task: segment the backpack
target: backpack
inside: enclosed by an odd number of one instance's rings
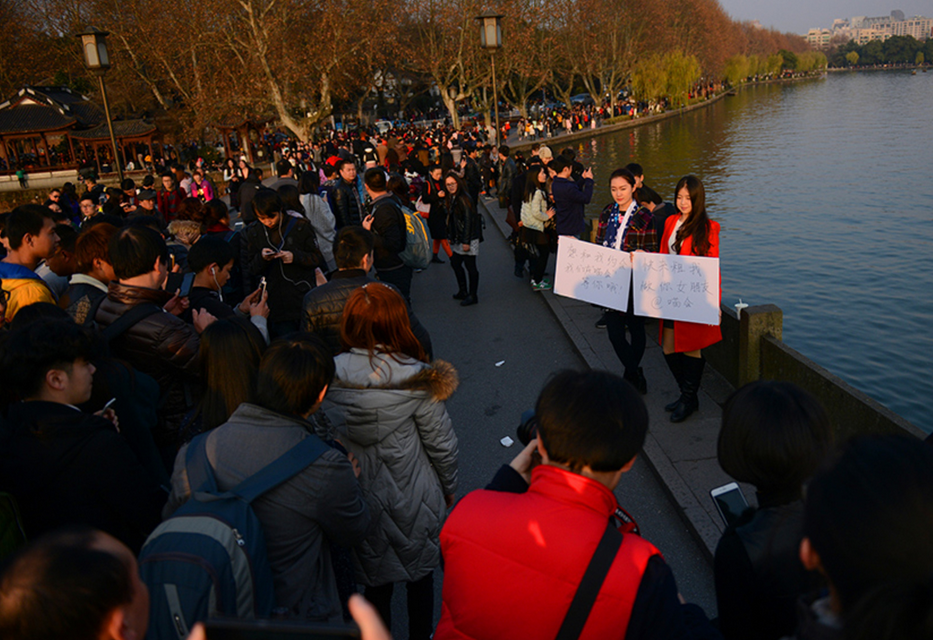
[[[404,264],[415,269],[425,269],[430,263],[433,255],[432,250],[432,239],[424,219],[418,214],[401,205],[400,209],[404,220],[406,235],[406,242],[405,249],[398,254]]]
[[[184,640],[195,623],[214,617],[250,619],[271,617],[275,606],[273,577],[266,553],[266,545],[261,525],[250,504],[254,499],[285,482],[309,466],[329,448],[318,436],[311,434],[274,461],[227,492],[220,492],[206,452],[207,433],[195,437],[189,444],[186,457],[186,468],[192,493],[188,501],[152,532],[144,545],[139,558],[140,576],[150,591],[150,619],[147,640]]]

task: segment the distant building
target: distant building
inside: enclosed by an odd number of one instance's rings
[[[824,32],[830,31],[830,40],[837,39],[854,40],[859,46],[875,40],[884,41],[893,36],[911,36],[918,40],[925,40],[933,37],[933,18],[918,16],[907,18],[901,10],[894,10],[887,16],[870,17],[862,16],[834,20],[830,30],[816,28],[811,30],[804,36],[811,45],[818,48],[824,48],[829,45]]]
[[[805,37],[809,45],[818,49],[828,49],[834,33],[830,29],[822,28],[813,28],[815,29],[810,29]]]

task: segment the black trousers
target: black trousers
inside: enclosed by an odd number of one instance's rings
[[[627,312],[611,311],[606,320],[606,325],[608,336],[617,356],[625,368],[625,376],[630,377],[636,374],[646,347],[645,318],[634,314],[633,309],[633,294],[630,290]],[[630,342],[626,340],[626,328],[630,335]]]
[[[407,606],[409,626],[409,640],[429,640],[434,629],[433,619],[434,601],[433,571],[418,581],[405,583],[407,594]],[[365,588],[365,597],[375,606],[387,627],[391,630],[391,601],[394,588],[394,584],[390,584]]]
[[[470,295],[477,296],[479,275],[476,262],[478,256],[462,255],[454,252],[450,258],[450,263],[455,273],[458,283],[462,286],[466,281],[466,275],[464,275],[464,266],[469,277],[469,283],[468,290]]]
[[[413,271],[411,267],[404,265],[398,268],[389,270],[377,270],[377,276],[379,280],[391,284],[397,288],[404,297],[406,301],[410,303],[411,284],[413,275]]]
[[[539,254],[534,258],[532,268],[532,278],[535,282],[539,283],[543,280],[548,262],[550,253],[549,253],[549,244],[537,244],[536,248]]]

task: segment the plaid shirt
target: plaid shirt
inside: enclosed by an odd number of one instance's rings
[[[633,251],[640,250],[648,252],[660,252],[660,241],[653,223],[653,215],[645,206],[639,206],[632,214],[622,247],[621,251]],[[599,218],[595,244],[604,245],[606,232],[615,204],[606,205]]]

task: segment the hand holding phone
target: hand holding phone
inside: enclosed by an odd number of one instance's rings
[[[716,506],[717,510],[727,526],[732,526],[749,506],[740,488],[737,483],[733,482],[713,489],[709,492]]]

